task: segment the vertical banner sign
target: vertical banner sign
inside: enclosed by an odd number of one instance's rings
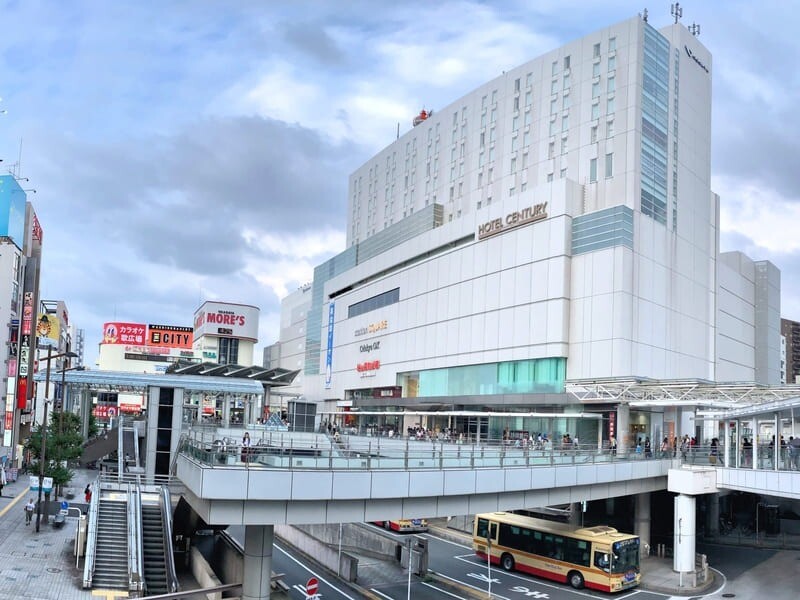
[[[17,387],[17,408],[23,410],[27,408],[27,395],[28,375],[30,358],[31,346],[30,342],[31,338],[33,317],[33,292],[25,292],[24,296],[23,311],[23,317],[21,325],[21,331],[19,347]]]
[[[616,412],[613,411],[608,414],[608,433],[609,439],[616,436]]]
[[[335,303],[331,300],[329,307],[329,313],[327,337],[325,381],[325,389],[331,389],[332,369],[333,332],[334,326],[334,317]]]

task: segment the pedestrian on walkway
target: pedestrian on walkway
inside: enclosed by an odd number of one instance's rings
[[[90,486],[88,483],[84,491],[86,504],[89,504],[91,500],[92,494]]]
[[[25,505],[24,509],[26,522],[26,526],[29,525],[32,521],[33,514],[35,509],[35,505],[31,497],[26,505]]]
[[[6,475],[5,466],[0,466],[0,497],[2,497],[2,492],[4,487],[7,483],[7,479]]]

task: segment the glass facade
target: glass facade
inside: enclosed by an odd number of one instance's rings
[[[620,245],[633,249],[633,210],[626,206],[620,205],[590,213],[573,218],[572,225],[572,256],[587,252]]]
[[[668,41],[650,25],[644,23],[644,59],[642,85],[641,207],[642,213],[665,225],[667,221],[667,191],[669,79],[670,46]]]
[[[398,302],[399,302],[399,288],[395,288],[390,290],[349,306],[348,309],[348,319]]]
[[[416,396],[423,397],[536,393],[563,393],[566,370],[566,358],[545,358],[464,366],[419,371]],[[399,379],[405,377],[398,374]]]

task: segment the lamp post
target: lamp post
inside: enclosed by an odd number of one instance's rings
[[[40,524],[43,482],[45,469],[46,439],[47,433],[47,414],[49,402],[49,389],[51,366],[51,360],[66,357],[70,358],[79,356],[75,353],[71,352],[52,354],[52,346],[48,346],[48,353],[45,359],[47,364],[46,371],[44,409],[44,414],[41,429],[42,439],[41,444],[38,495],[36,521],[36,532],[40,532]]]

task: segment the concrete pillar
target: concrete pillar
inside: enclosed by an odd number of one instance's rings
[[[634,534],[640,537],[641,547],[640,552],[644,552],[645,545],[649,546],[650,531],[651,511],[650,492],[636,494],[634,521]]]
[[[731,465],[730,458],[730,448],[731,444],[730,439],[730,420],[725,420],[723,428],[723,445],[724,453],[723,462],[724,466],[728,467]]]
[[[226,428],[230,426],[230,417],[231,399],[230,394],[226,393],[223,396],[223,403],[222,420],[223,424]]]
[[[772,461],[774,470],[779,470],[780,466],[781,450],[781,439],[780,422],[779,413],[775,412],[773,416],[774,418],[774,424],[773,429],[775,433],[775,440],[773,448],[773,454]]]
[[[758,468],[758,419],[754,418],[753,422],[753,426],[752,441],[752,454],[751,458],[752,468],[754,470]]]
[[[696,502],[694,497],[679,493],[674,500],[674,551],[673,570],[680,573],[695,573],[695,560],[696,540],[695,536],[696,510]]]
[[[706,519],[706,531],[709,536],[718,536],[719,532],[719,503],[720,497],[719,493],[708,494],[706,498],[707,502]]]
[[[241,600],[270,600],[270,584],[272,569],[272,558],[274,531],[274,525],[247,525],[245,529],[244,558]]]
[[[630,406],[621,402],[617,407],[617,451],[618,455],[624,455],[627,453],[627,449],[631,447],[630,434]]]
[[[608,516],[612,516],[614,515],[615,507],[615,498],[607,498],[605,501],[605,505],[606,515]]]
[[[582,502],[571,503],[571,509],[569,519],[569,524],[575,527],[581,527],[582,518]]]

